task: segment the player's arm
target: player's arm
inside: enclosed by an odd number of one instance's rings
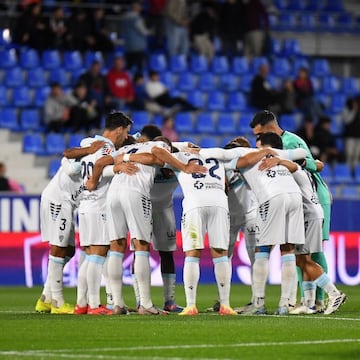
[[[63,156],[64,156],[69,159],[77,159],[85,156],[94,153],[102,147],[105,143],[104,141],[93,141],[89,146],[79,147],[67,149],[63,152]]]
[[[80,162],[74,161],[69,159],[65,157],[63,157],[61,161],[61,164],[62,168],[67,175],[71,176],[77,174],[79,174],[81,171],[81,166]]]
[[[222,161],[229,161],[252,152],[255,152],[259,150],[252,148],[237,147],[232,149],[212,148],[207,148],[201,149],[197,151],[202,157],[207,158],[215,158]]]
[[[154,146],[151,151],[157,157],[164,163],[166,163],[175,168],[186,173],[192,174],[197,173],[206,173],[207,171],[206,167],[197,164],[193,162],[191,162],[186,164],[180,161],[174,157],[171,153],[164,149],[156,146]]]
[[[284,159],[277,157],[273,157],[269,158],[263,158],[259,166],[259,170],[267,170],[273,167],[278,165],[282,165],[284,166],[292,173],[298,170],[298,165],[292,161],[290,160]]]
[[[325,164],[321,161],[319,160],[315,160],[316,165],[317,169],[317,172],[321,172],[324,168]]]
[[[107,155],[98,159],[95,163],[93,168],[92,175],[87,181],[86,184],[86,188],[90,191],[94,190],[97,186],[100,178],[105,167],[109,165],[113,165],[114,163],[114,159],[111,155]]]
[[[294,149],[278,150],[277,151],[278,155],[283,159],[292,160],[296,160],[305,159],[307,154],[306,150],[302,148],[298,148]]]
[[[164,162],[162,161],[157,157],[154,154],[145,152],[143,153],[129,153],[121,154],[116,157],[116,164],[124,162],[125,163],[129,162],[133,162],[140,163],[144,165],[158,165],[163,166]]]
[[[266,156],[269,155],[276,156],[277,154],[277,150],[270,148],[264,148],[262,149],[256,150],[252,152],[250,152],[243,156],[239,157],[238,158],[236,162],[236,168],[244,168],[249,167],[257,163],[261,160]]]

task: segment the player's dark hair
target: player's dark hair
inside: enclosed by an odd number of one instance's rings
[[[246,137],[240,136],[237,137],[233,139],[232,138],[232,142],[236,142],[237,143],[242,147],[251,147],[251,145],[249,141]]]
[[[283,145],[281,137],[277,134],[273,132],[266,132],[268,133],[264,133],[260,134],[257,138],[257,141],[260,141],[262,146],[268,145],[274,148],[279,149],[283,149]]]
[[[136,140],[133,136],[129,135],[128,134],[127,140],[126,138],[122,144],[122,146],[128,145],[132,145],[136,143]]]
[[[151,124],[147,125],[145,125],[140,132],[141,134],[142,135],[147,137],[150,141],[157,137],[162,136],[162,132],[160,128],[158,126]]]
[[[262,110],[264,111],[257,112],[254,117],[250,123],[250,127],[253,128],[258,125],[260,125],[262,126],[267,124],[271,122],[276,122],[277,124],[277,120],[276,117],[274,113],[268,110]]]
[[[119,127],[126,127],[133,124],[133,122],[130,118],[129,116],[122,112],[120,111],[114,110],[107,114],[105,122],[105,128],[109,130],[113,130]]]

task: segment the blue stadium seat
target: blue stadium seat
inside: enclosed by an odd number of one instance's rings
[[[211,72],[207,72],[199,75],[198,85],[196,86],[200,89],[199,90],[207,92],[215,90],[217,87],[217,80],[216,76],[212,73]]]
[[[40,67],[36,67],[38,68],[34,68],[27,72],[27,80],[26,82],[28,86],[32,88],[36,88],[40,87],[47,86],[47,80],[45,71]]]
[[[278,29],[282,31],[296,31],[297,29],[297,19],[295,13],[289,12],[283,12],[285,13],[280,13],[278,23]]]
[[[217,137],[213,137],[205,136],[207,137],[203,137],[200,139],[199,146],[202,148],[211,148],[218,147],[219,145],[219,141]]]
[[[340,183],[338,184],[347,183],[352,183],[354,179],[351,173],[351,169],[349,167],[346,163],[335,163],[333,167],[333,183]]]
[[[16,50],[14,49],[1,49],[0,52],[0,69],[7,69],[11,68],[16,67],[18,63],[17,59]]]
[[[302,11],[306,8],[307,4],[307,0],[288,0],[287,3],[287,10],[292,12],[295,11]]]
[[[286,57],[288,56],[293,57],[294,57],[298,56],[302,54],[300,44],[298,39],[295,39],[289,38],[283,40],[282,52],[281,54]]]
[[[239,118],[238,127],[238,131],[241,132],[239,133],[245,135],[243,134],[249,135],[247,134],[252,134],[252,130],[250,127],[250,122],[252,121],[254,114],[252,113],[242,113]]]
[[[299,30],[306,32],[312,31],[316,31],[317,23],[316,19],[316,15],[314,13],[310,13],[304,12],[306,13],[301,13],[299,16],[299,22],[298,27],[299,25]]]
[[[80,52],[76,50],[72,51],[65,51],[63,55],[63,64],[66,70],[72,71],[74,70],[83,68],[83,61],[82,56]]]
[[[309,62],[306,58],[300,57],[295,57],[293,60],[293,66],[292,64],[293,72],[293,76],[295,76],[297,75],[300,68],[305,68],[309,70],[310,70],[310,66]]]
[[[73,134],[69,134],[69,137],[67,143],[68,148],[70,148],[79,147],[82,140],[83,138],[84,140],[84,136],[83,134],[79,134],[75,133]]]
[[[91,66],[94,61],[97,61],[101,63],[102,64],[104,63],[104,59],[102,53],[99,51],[86,51],[84,57],[84,67],[87,69]]]
[[[343,129],[344,124],[340,113],[339,115],[335,115],[331,116],[330,130],[333,135],[338,136],[342,136],[342,135],[344,131],[344,127]],[[342,138],[340,139],[339,137],[339,140],[343,140]],[[337,144],[339,144],[338,141]],[[338,145],[337,147],[339,148]]]
[[[61,58],[60,54],[58,50],[44,50],[41,57],[41,63],[44,69],[48,70],[57,69],[61,67]]]
[[[194,123],[192,114],[189,112],[180,112],[176,113],[174,118],[175,126],[176,131],[180,133],[192,133],[195,131],[194,127]]]
[[[355,178],[354,179],[357,184],[360,184],[360,165],[356,165],[354,171]]]
[[[264,64],[268,64],[269,66],[269,61],[266,57],[262,56],[258,57],[254,57],[252,60],[251,65],[252,72],[255,74],[258,73],[259,67]]]
[[[239,86],[239,77],[236,75],[232,73],[225,73],[227,74],[223,74],[220,78],[220,83],[218,86],[218,88],[224,91],[230,92],[238,90]]]
[[[342,198],[349,199],[359,199],[359,196],[360,194],[357,187],[352,185],[342,186],[341,189],[340,194]]]
[[[232,65],[231,68],[233,73],[237,75],[241,75],[246,74],[249,72],[249,63],[247,58],[245,57],[234,57],[232,61]]]
[[[24,77],[22,69],[19,67],[14,67],[12,68],[6,69],[4,77],[4,84],[9,87],[13,88],[23,86],[24,84]]]
[[[193,73],[197,73],[198,74],[203,73],[208,71],[208,63],[206,58],[202,55],[192,55],[190,59],[190,68]]]
[[[55,133],[50,133],[46,135],[45,140],[45,150],[48,155],[59,155],[63,153],[66,148],[65,140],[63,134]]]
[[[207,97],[205,94],[198,90],[193,90],[188,92],[186,97],[189,102],[194,106],[200,108],[204,108]]]
[[[151,121],[151,117],[149,112],[145,111],[134,111],[132,114],[132,118],[134,122],[134,123],[132,126],[132,131],[135,132],[140,131],[144,126],[149,124]]]
[[[321,0],[311,1],[312,0],[308,1],[307,5],[305,8],[306,11],[312,12],[316,12],[320,11],[324,8],[326,4],[325,3],[326,0]]]
[[[1,109],[0,110],[0,128],[4,128],[16,132],[21,130],[18,119],[18,112],[16,108],[9,107],[5,107]]]
[[[280,55],[282,49],[282,45],[281,40],[275,38],[271,38],[270,41],[270,50],[269,48],[270,55],[274,55],[276,56]]]
[[[296,114],[285,114],[281,115],[279,120],[281,127],[291,132],[293,132],[297,130],[299,125],[297,119]]]
[[[312,76],[311,74],[310,79],[311,80],[314,92],[316,93],[320,92],[326,95],[325,93],[321,92],[322,86],[322,78],[320,77]]]
[[[320,59],[314,59],[312,63],[311,70],[311,74],[315,76],[325,76],[330,74],[330,68],[328,60],[323,58],[318,58]]]
[[[346,101],[346,95],[344,94],[335,94],[331,96],[330,102],[328,110],[331,113],[339,113],[344,109]]]
[[[9,97],[9,91],[7,87],[5,86],[0,85],[0,105],[1,107],[5,107],[9,105],[10,104]]]
[[[39,56],[37,51],[33,49],[25,49],[20,52],[20,66],[25,69],[33,69],[39,67],[40,63],[40,61]]]
[[[340,32],[352,32],[354,24],[353,23],[353,18],[351,14],[349,13],[342,13],[337,16],[335,22],[336,20],[335,27],[335,31]]]
[[[52,69],[49,74],[49,82],[50,84],[54,82],[59,83],[62,87],[66,87],[70,86],[70,79],[68,74],[66,70],[61,67],[53,69]]]
[[[37,155],[44,155],[45,151],[44,142],[42,134],[38,133],[29,133],[24,135],[22,145],[23,143],[23,152],[28,153],[33,153]]]
[[[56,172],[57,172],[61,165],[61,159],[51,159],[48,166],[48,177],[51,178],[54,176],[55,176]]]
[[[338,92],[340,87],[339,81],[336,77],[331,75],[327,75],[322,78],[321,85],[321,91],[326,94],[334,94]]]
[[[36,109],[22,109],[21,113],[20,114],[20,123],[22,130],[27,131],[43,131],[44,127],[44,126],[41,125],[41,121],[40,110]]]
[[[323,169],[320,174],[323,179],[326,183],[331,185],[333,180],[333,172],[331,166],[329,164],[325,164],[325,165]]]
[[[230,92],[228,96],[228,100],[227,109],[231,111],[243,111],[247,109],[247,101],[246,97],[243,93],[239,92]]]
[[[216,134],[216,122],[214,116],[212,112],[202,112],[197,115],[196,127],[196,131],[201,134],[205,133],[212,134]]]
[[[46,100],[50,93],[50,87],[46,86],[47,87],[40,87],[35,90],[34,98],[33,102],[35,107],[36,107],[40,108],[44,106]]]
[[[154,71],[156,71],[160,73],[164,71],[167,71],[168,66],[166,57],[164,54],[158,53],[154,53],[150,55],[149,62],[149,68]]]
[[[319,31],[328,32],[333,32],[335,29],[335,16],[331,14],[327,13],[320,13],[318,17],[318,29]]]
[[[254,75],[250,73],[251,74],[245,74],[240,77],[239,90],[246,93],[249,93],[251,89],[251,84],[254,77]]]
[[[273,3],[278,10],[288,10],[288,1],[286,0],[273,0]]]
[[[197,145],[199,145],[199,137],[198,135],[194,135],[190,134],[192,135],[186,135],[180,136],[180,141],[187,142]]]
[[[169,67],[170,71],[174,73],[182,73],[187,71],[188,70],[188,66],[186,56],[184,55],[174,55],[170,57]]]
[[[183,72],[178,75],[177,88],[178,89],[181,91],[187,91],[194,90],[196,86],[197,82],[197,76],[190,72]]]
[[[26,86],[21,86],[23,87],[18,87],[13,89],[12,94],[12,105],[16,107],[28,107],[32,105],[32,94],[30,89]]]
[[[352,96],[356,95],[360,93],[360,89],[359,82],[356,78],[352,77],[346,77],[341,80],[341,92],[342,92],[348,96]]]
[[[336,12],[340,13],[344,11],[344,9],[343,0],[327,0],[323,7],[323,10],[326,11],[332,12]]]
[[[277,75],[275,76],[280,76],[284,78],[290,75],[292,71],[291,66],[291,65],[288,59],[283,57],[277,57],[272,61],[271,70],[272,74]]]
[[[237,123],[235,117],[233,113],[226,112],[224,113],[219,113],[217,121],[217,129],[219,133],[228,134],[236,133],[237,125]]]
[[[229,64],[228,60],[226,56],[216,56],[212,59],[211,66],[211,71],[215,74],[225,74],[225,73],[229,72]]]
[[[175,83],[175,79],[173,74],[169,71],[164,71],[159,74],[160,75],[160,79],[170,90],[174,88]]]
[[[226,97],[224,93],[216,90],[209,93],[207,101],[207,109],[211,111],[224,111],[226,108]]]

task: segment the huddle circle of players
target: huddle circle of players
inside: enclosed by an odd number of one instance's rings
[[[279,245],[281,255],[281,293],[276,315],[323,313],[327,315],[334,313],[346,301],[346,295],[338,290],[326,273],[326,261],[322,249],[322,241],[329,239],[330,194],[320,175],[324,164],[313,159],[305,142],[296,135],[281,129],[273,113],[265,110],[255,115],[250,125],[257,138],[257,148],[251,148],[249,141],[243,137],[234,138],[223,148],[201,148],[186,142],[171,143],[154,124],[145,126],[137,137],[129,135],[133,122],[124,112],[114,111],[108,113],[102,135],[84,138],[79,147],[65,150],[60,168],[43,191],[41,197],[41,238],[50,245],[47,279],[35,307],[36,312],[53,314],[124,315],[132,312],[142,315],[159,315],[175,313],[181,316],[193,316],[199,313],[196,304],[197,288],[200,276],[200,259],[206,233],[208,233],[210,252],[213,262],[218,294],[218,302],[206,311],[214,311],[224,316],[267,314],[265,299],[265,291],[269,268],[269,258],[272,247]],[[230,304],[231,263],[234,246],[240,230],[244,232],[247,251],[251,262],[252,296],[249,304],[239,308],[232,308]],[[181,223],[182,245],[184,254],[183,279],[186,301],[185,308],[175,302],[175,288],[176,280],[173,253],[176,249],[176,228],[173,204],[173,191],[180,184],[184,197]],[[81,253],[78,272],[77,298],[75,307],[64,301],[63,292],[63,268],[75,253],[74,210],[78,211]],[[160,309],[153,304],[151,297],[150,243],[160,256],[163,285],[163,305]],[[131,309],[124,301],[122,289],[123,259],[128,247],[133,253],[132,275],[136,305]],[[106,304],[101,304],[100,290],[102,276],[105,282]],[[299,304],[297,297],[298,287],[301,295]],[[325,293],[329,299],[325,308]]]

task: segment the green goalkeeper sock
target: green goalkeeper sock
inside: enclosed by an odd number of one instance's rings
[[[311,254],[311,258],[318,264],[321,266],[325,273],[327,273],[328,270],[327,263],[325,256],[326,255],[322,252],[317,252],[319,253],[315,253]],[[325,292],[321,288],[317,287],[316,294],[316,300],[322,300],[322,302],[325,298]]]
[[[296,269],[297,271],[298,285],[299,286],[301,299],[305,298],[304,297],[304,292],[302,284],[303,283],[302,270],[301,268],[297,266]]]

